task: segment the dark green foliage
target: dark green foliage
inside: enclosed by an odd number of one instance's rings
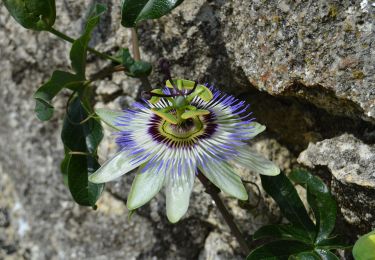
[[[339,237],[331,234],[334,228],[336,219],[337,209],[336,203],[328,188],[321,179],[304,170],[294,170],[290,175],[290,179],[296,183],[302,185],[307,190],[307,200],[315,216],[316,224],[311,220],[294,186],[287,177],[283,174],[276,176],[261,176],[263,188],[278,204],[283,215],[291,224],[270,225],[261,227],[253,236],[254,240],[263,239],[269,239],[266,243],[253,250],[250,254],[247,259],[294,259],[303,260],[326,259],[339,259],[330,250],[349,247]]]
[[[61,164],[61,169],[64,179],[64,183],[68,186],[74,200],[80,205],[95,207],[96,202],[103,190],[104,184],[93,184],[88,181],[88,176],[99,168],[100,166],[97,160],[97,148],[103,137],[102,128],[99,122],[92,117],[94,113],[91,103],[91,89],[86,78],[85,72],[88,46],[91,36],[93,30],[98,23],[101,14],[106,11],[106,6],[98,4],[92,10],[87,22],[83,35],[74,41],[70,53],[71,65],[75,74],[69,72],[59,71],[55,71],[49,81],[40,87],[34,95],[36,102],[35,112],[40,120],[47,120],[51,118],[53,114],[53,108],[51,101],[64,87],[73,91],[72,98],[69,103],[65,117],[61,136],[65,149],[65,157]]]
[[[79,90],[80,88],[84,88],[85,84],[81,84],[86,81],[85,76],[86,61],[88,44],[93,30],[98,23],[101,14],[106,11],[106,7],[102,5],[96,5],[92,11],[87,23],[85,31],[83,35],[74,41],[70,53],[71,64],[72,68],[76,74],[71,74],[73,73],[58,70],[54,72],[50,80],[39,88],[34,95],[36,102],[35,111],[39,119],[43,121],[49,120],[52,117],[54,109],[50,102],[64,87],[73,90]]]
[[[68,184],[71,193],[75,201],[79,204],[85,206],[94,206],[102,191],[104,186],[103,184],[95,184],[88,182],[88,176],[99,168],[96,152],[98,146],[103,137],[102,128],[99,122],[92,118],[83,122],[89,115],[83,106],[78,96],[75,96],[69,105],[64,121],[61,137],[63,141],[65,149],[65,158],[62,163],[62,169],[64,176],[67,176]]]
[[[298,254],[298,253],[312,250],[313,248],[307,244],[297,241],[277,240],[279,241],[273,241],[269,243],[262,245],[251,252],[247,259],[248,260],[274,259],[288,259],[290,255]]]
[[[3,0],[4,4],[14,19],[25,28],[35,30],[47,30],[52,27],[55,21],[56,15],[55,4],[55,0]]]
[[[71,66],[78,76],[85,78],[85,73],[87,53],[88,44],[91,38],[92,31],[96,27],[99,22],[100,16],[107,10],[105,6],[98,3],[92,10],[86,25],[84,34],[76,40],[74,42],[71,49],[70,54]]]
[[[50,80],[39,88],[34,95],[34,98],[36,102],[35,111],[38,118],[43,121],[49,120],[53,116],[54,109],[50,102],[63,88],[67,88],[72,89],[79,87],[82,83],[82,79],[76,75],[68,72],[56,70],[53,74]]]
[[[316,221],[317,233],[316,242],[320,242],[321,240],[326,239],[333,230],[335,225],[336,218],[337,206],[335,201],[326,185],[318,178],[312,175],[305,171],[301,170],[296,170],[291,173],[290,178],[296,183],[304,186],[307,190],[307,199],[309,204],[313,210]]]
[[[167,14],[184,1],[182,0],[122,0],[122,19],[121,24],[126,27],[135,27],[137,23],[143,20],[152,19],[156,19],[161,17]]]

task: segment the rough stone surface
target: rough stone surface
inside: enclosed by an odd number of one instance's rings
[[[345,134],[340,136],[322,141],[315,144],[310,144],[306,150],[300,154],[297,161],[311,168],[326,167],[325,174],[332,174],[332,190],[338,201],[343,215],[350,224],[365,233],[375,228],[375,218],[374,214],[375,210],[375,145],[369,145],[365,144],[350,134]]]
[[[228,52],[234,55],[235,64],[243,69],[246,76],[253,85],[272,94],[280,94],[304,96],[316,105],[328,109],[332,112],[348,114],[357,112],[349,109],[348,104],[341,110],[340,105],[352,102],[363,110],[363,117],[375,118],[375,85],[374,70],[375,52],[373,46],[373,40],[375,36],[375,7],[368,1],[290,1],[284,0],[277,3],[273,1],[244,1],[231,1],[225,5],[225,9],[232,12],[221,20],[226,23],[223,34]]]
[[[363,232],[374,226],[374,218],[369,209],[373,209],[374,187],[363,182],[372,183],[371,170],[375,134],[374,67],[374,8],[369,1],[303,1],[187,0],[171,14],[158,20],[143,22],[138,29],[142,58],[155,64],[161,56],[171,60],[173,75],[208,82],[251,102],[256,118],[269,126],[268,136],[253,141],[252,147],[275,161],[286,172],[295,165],[296,156],[312,142],[322,141],[308,148],[300,157],[301,161],[317,168],[324,166],[326,174],[333,174],[332,189],[336,193],[344,218],[358,229],[355,234]],[[96,211],[79,207],[73,203],[69,193],[62,183],[59,166],[63,153],[60,138],[61,123],[68,92],[63,92],[54,101],[55,115],[48,123],[41,123],[34,116],[32,95],[36,88],[47,80],[55,69],[69,70],[69,45],[44,32],[39,33],[25,30],[12,19],[1,2],[0,7],[0,112],[0,259],[242,259],[238,246],[209,198],[198,183],[194,189],[189,210],[185,218],[177,225],[170,225],[165,218],[165,199],[162,192],[128,221],[125,203],[132,179],[130,175],[108,185]],[[262,191],[257,208],[258,190],[249,183],[250,205],[243,205],[225,196],[225,202],[248,235],[264,224],[276,222],[280,217],[277,206]],[[138,98],[142,87],[141,82],[118,73],[95,83],[97,106],[119,109],[127,107]],[[130,31],[120,26],[120,11],[117,1],[105,0],[109,10],[94,33],[91,46],[114,55],[120,47],[130,46]],[[76,38],[80,35],[93,0],[57,0],[58,17],[55,27]],[[107,129],[99,152],[102,162],[116,150],[111,134]],[[89,55],[87,74],[93,74],[109,63]],[[259,177],[240,167],[241,176],[260,185]],[[150,78],[152,85],[160,85],[162,77],[156,67]],[[339,137],[345,131],[357,136],[345,135]],[[338,150],[342,156],[335,156]]]
[[[361,118],[374,121],[375,117],[374,67],[375,53],[372,44],[375,33],[374,21],[375,7],[368,1],[315,1],[307,3],[303,1],[249,1],[245,0],[227,1],[218,0],[214,1],[194,0],[180,6],[172,15],[155,22],[149,22],[141,27],[141,38],[145,43],[145,52],[149,55],[155,56],[155,50],[159,50],[156,57],[165,56],[176,62],[175,73],[190,77],[201,79],[218,85],[232,92],[244,90],[250,84],[273,95],[296,96],[307,100],[335,114]],[[149,32],[153,33],[150,42]]]

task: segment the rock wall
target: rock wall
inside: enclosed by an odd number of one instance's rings
[[[267,133],[250,144],[256,149],[275,161],[286,172],[297,164],[296,159],[331,183],[343,216],[343,228],[350,227],[354,230],[353,236],[375,229],[375,220],[371,212],[375,212],[375,169],[373,163],[375,155],[375,100],[374,71],[375,55],[373,41],[375,34],[375,7],[367,1],[287,1],[209,0],[187,0],[171,14],[159,20],[143,22],[139,28],[142,57],[154,63],[161,57],[171,59],[173,75],[213,83],[218,87],[250,102],[257,120],[268,126]],[[47,80],[54,69],[69,69],[68,55],[69,45],[47,34],[28,31],[17,25],[0,2],[0,112],[0,259],[148,259],[152,257],[164,259],[242,259],[239,249],[212,203],[198,183],[194,190],[188,214],[180,223],[173,225],[166,222],[163,193],[159,195],[128,221],[125,203],[132,178],[122,178],[108,186],[97,211],[79,207],[73,203],[63,183],[59,168],[63,148],[59,139],[63,110],[67,97],[64,92],[55,99],[56,114],[48,123],[39,122],[34,116],[32,95],[39,85]],[[135,100],[142,86],[141,82],[116,73],[111,77],[96,83],[97,107],[124,108]],[[129,31],[119,25],[120,13],[117,0],[99,1],[108,4],[109,10],[93,37],[92,46],[112,54],[131,43]],[[277,221],[279,217],[278,208],[262,195],[259,206],[249,212],[229,198],[225,201],[248,235],[264,224]],[[80,35],[89,7],[96,1],[88,0],[57,0],[58,17],[56,27],[74,37]],[[115,149],[108,131],[100,149],[101,160],[108,158]],[[90,55],[88,72],[93,73],[107,64]],[[243,178],[259,182],[259,177],[242,168]],[[150,78],[153,85],[160,85],[161,76],[156,69]],[[251,202],[256,202],[257,190],[249,185]]]

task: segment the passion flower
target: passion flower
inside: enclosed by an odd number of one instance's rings
[[[138,172],[135,177],[127,201],[127,206],[130,211],[142,206],[152,199],[161,189],[165,186],[167,216],[170,222],[176,222],[187,212],[190,196],[196,175],[203,174],[222,191],[241,200],[248,200],[248,194],[240,178],[234,170],[233,164],[239,164],[261,174],[268,175],[277,175],[281,171],[275,164],[247,148],[245,141],[250,139],[265,130],[264,126],[255,122],[248,111],[249,105],[212,87],[207,87],[188,80],[167,81],[166,87],[162,89],[155,89],[145,95],[148,99],[141,103],[135,103],[132,108],[121,112],[116,112],[103,109],[97,110],[98,116],[105,122],[117,130],[117,143],[120,149],[116,155],[89,177],[90,181],[94,183],[104,183],[115,179],[138,167]]]

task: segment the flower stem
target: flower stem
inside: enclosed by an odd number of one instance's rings
[[[219,189],[214,185],[199,171],[197,176],[205,188],[205,192],[209,194],[212,198],[223,217],[225,221],[229,227],[232,233],[235,237],[240,245],[241,249],[242,250],[244,254],[248,255],[250,251],[249,245],[248,244],[243,235],[235,223],[233,219],[233,217],[229,212],[225,206],[219,195],[220,191],[220,189]]]
[[[72,43],[76,40],[67,35],[51,27],[48,31],[58,37],[68,42]],[[119,63],[119,61],[113,57],[104,53],[98,51],[90,47],[87,47],[88,51],[104,59],[111,60],[112,62]]]

